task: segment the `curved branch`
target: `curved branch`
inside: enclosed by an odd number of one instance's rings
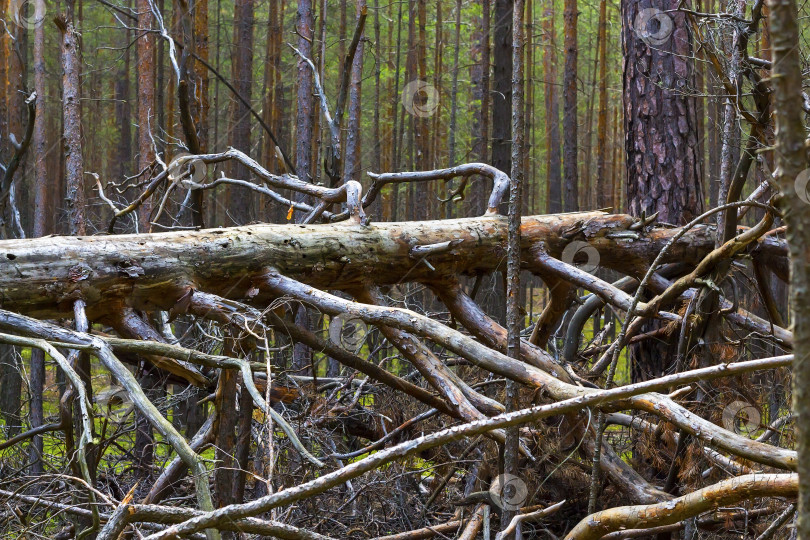
[[[742,500],[747,500],[758,497],[795,496],[798,490],[798,475],[793,473],[787,474],[752,474],[729,479],[666,502],[650,505],[627,506],[614,508],[595,513],[583,519],[566,535],[565,540],[597,540],[610,533],[622,529],[636,529],[649,528],[672,524],[718,507],[730,505]]]
[[[510,180],[507,174],[490,165],[482,163],[469,163],[449,168],[427,171],[388,173],[379,174],[371,172],[367,173],[374,181],[363,199],[363,207],[369,206],[385,185],[390,184],[436,180],[449,180],[456,177],[462,177],[463,181],[455,193],[451,195],[451,199],[457,194],[463,195],[463,190],[470,176],[479,175],[493,180],[493,187],[485,215],[498,215],[498,207],[509,187]]]

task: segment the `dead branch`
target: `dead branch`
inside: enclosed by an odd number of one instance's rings
[[[386,464],[423,450],[436,447],[461,438],[485,433],[494,429],[515,426],[556,415],[571,413],[586,407],[601,405],[676,385],[729,376],[760,369],[770,369],[790,364],[793,356],[788,356],[719,365],[680,373],[612,389],[599,391],[582,396],[501,415],[449,428],[399,444],[305,483],[243,504],[235,504],[206,513],[148,537],[147,540],[162,540],[171,539],[228,521],[258,514],[322,492]],[[779,478],[791,478],[794,492],[796,488],[796,475],[774,475]]]
[[[593,514],[585,518],[568,533],[564,540],[597,540],[609,533],[624,528],[628,529],[651,528],[674,523],[712,509],[756,497],[796,496],[798,488],[798,474],[757,474],[732,478],[693,492],[668,502],[651,505],[616,507]]]

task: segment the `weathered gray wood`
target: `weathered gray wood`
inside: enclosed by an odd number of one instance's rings
[[[354,289],[372,276],[377,286],[409,281],[429,281],[456,275],[491,271],[504,261],[508,222],[501,215],[454,220],[361,225],[350,223],[327,225],[259,225],[235,228],[136,235],[81,237],[49,237],[27,240],[0,240],[0,301],[4,309],[40,318],[56,318],[70,314],[73,299],[81,298],[87,302],[88,317],[93,321],[118,311],[123,304],[142,310],[170,310],[191,288],[264,306],[262,295],[252,296],[255,284],[270,267],[285,275],[314,286],[336,290]],[[600,253],[600,265],[633,274],[640,272],[654,257],[677,229],[655,227],[646,232],[630,230],[634,218],[623,215],[608,215],[597,211],[523,218],[521,230],[522,246],[527,249],[542,241],[552,256],[558,256],[572,240],[586,241]],[[696,264],[712,249],[714,235],[712,227],[696,227],[675,244],[667,260]],[[774,261],[787,257],[785,243],[768,237],[750,248]],[[429,255],[427,265],[409,257],[412,247],[455,241],[453,248]]]

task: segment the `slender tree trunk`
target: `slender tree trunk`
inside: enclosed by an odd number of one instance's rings
[[[32,142],[35,162],[34,196],[33,237],[43,237],[50,232],[49,211],[52,207],[49,199],[47,131],[45,107],[47,95],[45,56],[45,24],[40,24],[35,28],[34,43],[34,84],[37,95],[37,111]],[[32,429],[44,423],[43,395],[45,376],[45,353],[40,349],[32,348],[29,389],[30,397],[30,416]],[[32,474],[41,474],[43,470],[42,456],[43,448],[43,438],[37,435],[32,441],[29,457]]]
[[[5,32],[0,32],[0,81],[4,81],[8,81],[9,73],[8,69],[11,39],[11,33]],[[8,133],[7,83],[3,82],[0,86],[0,133]],[[7,156],[10,145],[7,137],[0,137],[0,156]],[[0,13],[6,14],[9,13],[10,0],[0,0]]]
[[[449,132],[448,151],[448,166],[454,166],[456,162],[456,141],[457,115],[458,85],[460,44],[462,0],[456,0],[455,11],[455,18],[454,51],[451,90],[451,102]]]
[[[139,172],[145,171],[143,178],[148,178],[155,158],[157,139],[153,140],[153,134],[157,132],[157,121],[155,94],[155,34],[147,31],[153,27],[154,19],[149,0],[136,0],[137,18],[138,27],[142,33],[138,37],[136,44],[138,83],[138,150],[139,154],[138,165]],[[150,220],[152,209],[152,199],[148,198],[138,209],[139,229],[143,232],[147,232],[151,229]]]
[[[71,21],[60,18],[60,30],[62,34],[63,96],[63,112],[65,151],[65,169],[67,189],[65,201],[68,211],[68,230],[71,235],[86,235],[84,177],[81,139],[82,135],[79,80],[80,64],[77,35]]]
[[[495,0],[494,28],[493,37],[493,77],[492,110],[493,119],[492,130],[492,159],[491,164],[498,169],[504,171],[511,171],[511,114],[512,86],[511,82],[512,72],[512,20],[513,0]]]
[[[234,7],[234,51],[232,67],[233,83],[238,93],[249,103],[251,99],[252,90],[254,4],[253,0],[236,0]],[[232,136],[232,146],[250,154],[250,130],[252,118],[247,107],[240,100],[233,100],[231,124]],[[252,221],[254,217],[252,192],[238,186],[228,186],[227,213],[238,226]],[[242,164],[233,164],[230,171],[231,178],[244,179],[249,178],[249,172]]]
[[[534,79],[535,57],[534,34],[534,9],[532,0],[525,0],[524,16],[525,20],[523,54],[525,76],[524,77],[524,142],[522,155],[524,176],[522,199],[522,215],[530,214],[533,209],[536,198],[535,172],[533,156],[534,146],[534,118],[535,106]],[[524,285],[524,297],[526,287]]]
[[[543,29],[546,37],[543,58],[543,65],[545,81],[545,105],[546,111],[545,120],[546,132],[548,136],[546,168],[547,174],[547,213],[557,213],[562,212],[562,164],[560,150],[559,109],[559,95],[557,87],[557,66],[555,26],[555,15],[553,2],[545,2]]]
[[[578,74],[577,65],[578,58],[577,29],[578,9],[576,0],[564,0],[564,36],[565,64],[563,78],[563,96],[564,100],[563,119],[563,144],[564,212],[576,211],[579,209],[578,196],[578,143],[577,78]]]
[[[579,203],[583,208],[590,209],[595,205],[594,186],[591,170],[593,159],[593,123],[595,107],[597,97],[596,84],[597,73],[599,68],[598,41],[598,24],[597,26],[597,46],[590,72],[590,81],[584,86],[587,88],[584,127],[584,136],[580,136],[583,142],[578,153],[582,155],[580,174],[581,185],[578,190],[580,194]],[[593,50],[593,34],[590,34],[587,50]],[[591,20],[589,18],[588,22],[590,27]]]
[[[345,135],[345,152],[343,176],[343,181],[354,180],[360,180],[360,173],[362,168],[360,151],[361,147],[361,107],[363,68],[364,34],[357,46],[351,69],[351,80],[349,92],[349,104]],[[356,0],[356,15],[358,19],[366,7],[366,0]]]
[[[317,67],[320,80],[323,81],[325,75],[326,39],[327,5],[326,0],[320,0],[318,5],[317,46],[317,57],[312,59]],[[320,182],[320,170],[322,139],[321,116],[319,113],[319,108],[316,103],[313,112],[313,139],[312,143],[311,180],[314,184]]]
[[[299,59],[298,64],[298,103],[296,127],[296,169],[301,179],[305,181],[310,181],[309,174],[311,167],[311,146],[313,126],[314,89],[313,76],[311,69],[307,63]],[[312,59],[312,53],[314,15],[311,0],[303,0],[298,2],[296,30],[299,37],[298,42],[298,48],[305,57]]]
[[[232,501],[237,504],[244,502],[245,498],[246,480],[250,457],[252,434],[253,410],[253,399],[250,395],[245,385],[241,384],[238,401],[239,409],[239,415],[236,427],[235,454],[235,463],[237,470],[233,472],[235,477],[232,487]]]
[[[524,44],[523,27],[524,0],[514,0],[512,23],[512,65],[511,160],[508,237],[507,260],[507,353],[510,358],[520,359],[521,335],[524,325],[520,302],[520,227],[522,184],[524,175],[522,154],[524,142],[524,95],[523,48]],[[506,439],[504,446],[504,475],[518,476],[519,472],[519,429],[514,427],[507,430]],[[509,381],[506,386],[506,395],[505,404],[507,413],[521,408],[517,383]],[[501,530],[507,529],[517,512],[513,507],[505,507],[501,519]],[[507,539],[517,538],[521,535],[513,533],[503,537]],[[504,491],[508,482],[504,481],[500,484]]]
[[[235,429],[239,420],[236,408],[237,372],[233,370],[223,370],[220,374],[214,403],[217,417],[215,432],[215,439],[216,457],[218,466],[214,474],[214,485],[215,503],[218,508],[235,503],[234,496],[234,490],[236,477],[234,453],[236,442]],[[229,350],[233,352],[232,345],[225,345]],[[225,339],[233,344],[233,339],[229,337]]]
[[[209,82],[208,71],[202,63],[195,60],[194,64],[196,108],[197,116],[194,118],[202,151],[207,151],[209,136],[209,116],[210,112],[209,95]],[[196,54],[205,61],[209,61],[209,9],[207,0],[193,0],[193,28]]]
[[[132,157],[132,143],[131,128],[132,122],[130,102],[130,50],[128,46],[131,41],[131,32],[128,28],[124,34],[122,49],[123,60],[115,84],[115,112],[119,134],[117,149],[117,165],[115,169],[117,178],[124,178],[127,173]]]
[[[482,0],[482,16],[480,20],[480,26],[474,20],[471,78],[473,96],[473,101],[476,105],[473,115],[472,133],[473,141],[473,158],[478,161],[487,162],[488,150],[491,100],[490,93],[490,17],[491,7],[490,0]],[[472,201],[472,212],[476,215],[483,214],[486,209],[486,203],[489,183],[479,179],[471,188],[473,194]]]
[[[597,154],[596,179],[597,207],[601,209],[612,205],[613,193],[612,185],[609,181],[607,171],[607,115],[608,111],[607,96],[607,72],[606,68],[607,34],[606,0],[600,0],[598,36],[599,80],[599,98],[597,128]]]
[[[275,95],[276,87],[274,83],[276,68],[276,56],[281,53],[275,49],[276,42],[274,33],[280,31],[278,24],[278,0],[270,0],[268,8],[267,35],[265,53],[263,114],[263,121],[274,130]],[[275,165],[276,161],[275,146],[269,136],[265,133],[262,139],[261,155],[265,168],[274,173],[279,171]]]
[[[314,109],[314,80],[312,70],[307,63],[299,59],[298,66],[298,106],[296,126],[296,168],[299,173],[299,178],[305,181],[311,181],[310,175],[312,150]],[[299,36],[298,48],[304,56],[311,59],[313,51],[312,47],[314,36],[314,14],[311,0],[303,0],[298,2],[296,30]],[[299,370],[311,365],[311,351],[304,345],[296,343],[293,348],[293,370]],[[310,327],[310,319],[305,306],[299,306],[296,312],[296,323],[302,325],[306,328]],[[298,200],[306,199],[299,195],[295,195]]]
[[[810,540],[810,363],[807,359],[810,352],[810,230],[807,225],[810,221],[810,206],[806,202],[806,190],[803,195],[797,194],[800,175],[807,174],[808,158],[805,143],[805,115],[802,109],[802,73],[799,43],[799,17],[795,0],[768,0],[773,62],[773,94],[776,129],[775,167],[779,188],[782,193],[779,203],[785,217],[791,262],[791,316],[794,334],[793,399],[793,412],[798,415],[797,426],[799,489],[798,514],[798,540]],[[806,189],[806,180],[800,189]]]
[[[612,205],[614,208],[614,213],[620,213],[624,210],[622,192],[622,187],[624,183],[622,159],[624,155],[623,148],[618,132],[619,124],[619,116],[620,106],[615,106],[613,110],[613,124],[611,145],[612,165],[611,171],[613,191]]]
[[[371,167],[374,172],[383,170],[383,146],[381,128],[381,67],[383,59],[382,53],[380,15],[380,11],[379,0],[374,0],[374,33],[375,37],[374,46],[374,109],[372,131],[373,143],[372,162]],[[372,213],[379,219],[386,219],[383,216],[383,198],[381,195],[372,205]],[[390,136],[385,138],[390,140]]]
[[[435,111],[427,110],[425,112],[410,116],[413,123],[414,151],[413,159],[418,170],[430,170],[432,158],[431,152],[430,121]],[[415,35],[414,49],[415,53],[415,65],[418,71],[412,73],[425,84],[428,80],[427,69],[427,0],[416,0],[416,15],[418,35]],[[418,220],[427,219],[429,212],[429,207],[431,203],[427,189],[414,189],[412,200],[414,207],[413,218]],[[420,101],[427,97],[420,94],[416,96]]]
[[[400,2],[399,5],[397,20],[397,29],[396,48],[394,54],[394,93],[395,98],[393,101],[391,111],[394,135],[392,149],[392,171],[399,171],[402,148],[402,144],[403,122],[398,121],[400,111],[404,111],[402,104],[400,88],[399,84],[400,80],[401,67],[402,23],[404,6],[404,2]],[[393,199],[392,204],[393,210],[392,219],[396,220],[398,208],[398,186],[392,186],[393,194]]]

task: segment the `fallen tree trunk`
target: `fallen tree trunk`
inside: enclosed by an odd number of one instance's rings
[[[453,220],[362,225],[351,223],[327,225],[259,225],[235,228],[134,235],[79,237],[53,237],[0,241],[0,287],[3,309],[39,318],[59,318],[72,313],[72,301],[81,297],[87,304],[87,316],[93,320],[116,314],[123,305],[146,311],[171,309],[192,289],[265,306],[267,299],[254,292],[255,284],[270,267],[287,276],[319,288],[347,290],[363,285],[370,275],[379,287],[409,281],[433,281],[456,275],[473,275],[501,268],[505,259],[508,220],[500,215]],[[598,252],[600,265],[631,275],[641,274],[678,229],[663,227],[634,230],[637,221],[626,215],[587,212],[523,218],[521,232],[523,250],[528,258],[531,248],[543,242],[550,255],[560,257],[566,246],[575,241],[586,242]],[[676,261],[694,265],[715,246],[713,227],[699,226],[686,233],[670,250],[664,262]],[[765,257],[769,264],[779,265],[787,255],[785,243],[768,236],[749,247],[749,252]]]

